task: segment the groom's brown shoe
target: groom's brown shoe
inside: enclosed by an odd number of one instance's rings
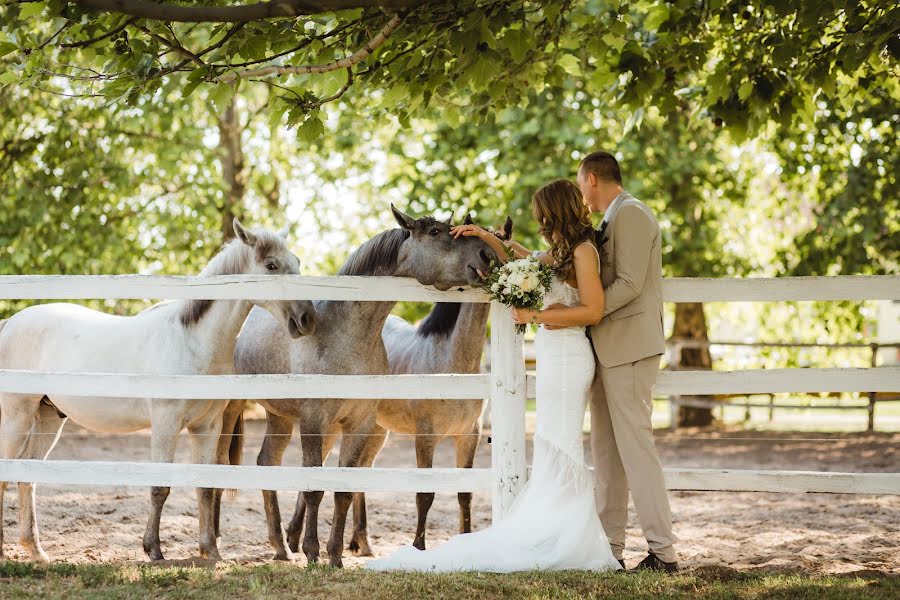
[[[677,561],[675,562],[665,562],[660,559],[654,554],[651,551],[646,558],[638,564],[638,566],[633,570],[652,570],[673,573],[679,570]]]

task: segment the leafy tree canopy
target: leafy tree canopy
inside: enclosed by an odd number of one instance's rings
[[[0,18],[0,83],[42,87],[65,93],[98,95],[109,103],[135,105],[164,93],[175,103],[200,90],[222,111],[239,86],[273,86],[280,92],[268,112],[272,121],[296,126],[302,139],[314,142],[323,132],[321,107],[350,93],[397,115],[403,122],[430,109],[439,110],[449,122],[490,119],[494,109],[527,104],[530,92],[561,88],[571,81],[590,94],[629,108],[639,121],[641,108],[656,106],[665,114],[687,97],[711,121],[728,127],[739,140],[773,122],[784,125],[813,120],[817,101],[835,102],[847,109],[884,85],[896,89],[900,7],[887,2],[675,0],[671,1],[567,0],[528,1],[470,0],[463,2],[396,0],[283,0],[244,5],[214,1],[190,5],[142,0],[5,0]]]

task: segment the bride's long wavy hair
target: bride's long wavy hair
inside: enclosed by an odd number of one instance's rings
[[[564,280],[570,280],[574,270],[574,261],[573,250],[581,243],[588,242],[595,245],[594,232],[590,217],[590,211],[583,202],[580,190],[576,184],[566,179],[558,179],[543,186],[534,193],[532,200],[533,214],[539,225],[541,234],[550,246],[549,253],[554,260],[557,275]]]

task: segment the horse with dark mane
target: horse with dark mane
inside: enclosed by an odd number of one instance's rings
[[[238,373],[269,373],[383,375],[391,373],[381,329],[396,301],[320,301],[315,303],[317,314],[317,333],[300,340],[289,340],[266,313],[253,310],[242,332],[235,351],[235,367]],[[400,227],[380,233],[356,250],[341,269],[338,275],[413,277],[420,283],[443,290],[479,282],[479,272],[487,269],[494,255],[485,243],[474,238],[455,239],[449,233],[450,225],[430,217],[415,219],[392,207],[392,212]],[[291,436],[294,420],[299,423],[303,467],[321,466],[333,442],[341,434],[339,461],[341,467],[359,467],[363,451],[376,429],[376,400],[330,399],[274,399],[259,402],[267,412],[267,432],[257,462],[261,465],[279,465]],[[305,526],[302,549],[309,563],[317,563],[319,556],[317,521],[323,491],[302,492],[306,509],[289,533],[299,539],[301,529]],[[327,549],[331,566],[342,566],[343,539],[346,517],[353,496],[352,492],[335,492],[334,518]],[[263,491],[270,543],[275,550],[275,559],[292,559],[291,550],[285,545],[276,492]]]

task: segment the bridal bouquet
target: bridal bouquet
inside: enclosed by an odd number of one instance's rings
[[[513,308],[524,308],[538,310],[542,307],[544,294],[550,289],[554,273],[552,268],[542,263],[532,255],[523,259],[511,260],[502,265],[492,264],[489,272],[483,281],[482,285],[488,292],[491,299]],[[525,324],[517,324],[517,331],[522,334],[527,329]]]

